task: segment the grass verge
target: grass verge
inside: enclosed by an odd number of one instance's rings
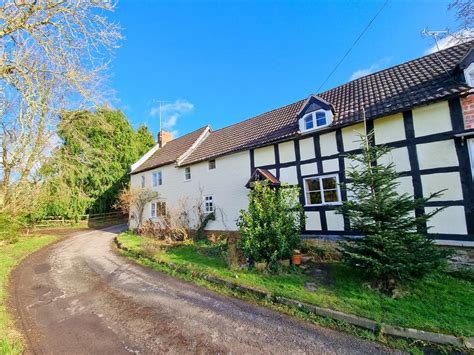
[[[23,351],[23,345],[21,335],[15,329],[14,322],[6,307],[7,289],[9,274],[13,269],[23,258],[58,239],[58,237],[49,235],[42,235],[38,236],[21,236],[17,238],[15,243],[3,245],[0,246],[0,354],[21,354]]]
[[[361,316],[389,324],[461,336],[474,336],[474,305],[470,300],[474,299],[474,281],[459,279],[443,273],[434,274],[416,283],[406,285],[396,300],[369,288],[363,277],[339,263],[326,264],[331,281],[317,279],[314,275],[307,275],[299,269],[289,269],[284,273],[276,275],[245,270],[232,271],[228,269],[223,254],[224,245],[218,244],[192,244],[169,248],[162,248],[153,240],[126,232],[119,236],[119,242],[134,253],[139,253],[151,256],[156,260],[184,266],[193,272],[201,272],[243,285],[252,287],[275,295],[294,299],[311,304]],[[309,291],[304,287],[306,282],[315,282],[317,286],[316,292]],[[176,274],[173,270],[167,270],[166,266],[155,263],[153,267],[169,273]]]

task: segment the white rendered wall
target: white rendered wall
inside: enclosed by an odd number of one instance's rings
[[[216,209],[216,221],[210,221],[206,229],[211,230],[237,230],[236,221],[239,215],[239,211],[247,206],[247,190],[245,185],[250,177],[250,160],[249,151],[229,155],[216,159],[216,169],[208,170],[208,161],[191,165],[191,180],[184,181],[184,167],[177,168],[172,164],[156,169],[144,172],[148,183],[147,187],[157,190],[160,194],[160,200],[165,201],[168,210],[176,208],[182,203],[189,207],[197,204],[204,195],[212,195]],[[153,172],[162,170],[163,185],[156,187],[151,187],[152,177]],[[132,175],[131,184],[135,187],[141,187],[141,174]],[[151,218],[151,207],[149,203],[145,208],[144,215],[144,220]],[[190,211],[191,222],[196,223],[195,214]]]

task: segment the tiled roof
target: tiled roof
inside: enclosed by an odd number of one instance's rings
[[[465,56],[473,46],[474,42],[469,42],[456,46],[360,78],[317,95],[330,103],[335,108],[335,117],[332,126],[344,125],[358,121],[362,119],[361,108],[365,108],[367,118],[370,119],[391,114],[409,109],[414,106],[420,105],[458,95],[468,90],[468,86],[454,79],[453,73],[457,65]],[[186,158],[180,164],[186,165],[235,152],[252,148],[297,135],[298,131],[297,115],[306,99],[294,103],[271,111],[233,125],[214,131]]]
[[[187,152],[198,139],[198,138],[210,127],[206,126],[201,128],[183,136],[176,139],[170,141],[161,148],[159,149],[153,154],[142,164],[139,167],[132,171],[132,174],[140,172],[161,166],[173,163],[180,157]]]

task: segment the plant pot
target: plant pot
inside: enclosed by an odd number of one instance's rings
[[[282,259],[284,260],[279,260],[280,265],[284,266],[285,267],[291,266],[290,265],[290,260],[288,259]]]
[[[267,266],[267,262],[255,262],[255,269],[258,271],[263,271],[265,270]]]
[[[293,265],[300,265],[301,263],[301,254],[296,254],[292,256],[291,261]]]

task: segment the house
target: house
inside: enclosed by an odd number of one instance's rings
[[[307,219],[302,237],[340,238],[357,235],[350,227],[349,220],[335,212],[335,207],[348,198],[338,184],[345,180],[345,171],[351,164],[344,154],[359,151],[358,132],[364,132],[364,114],[368,128],[375,131],[375,144],[384,144],[394,148],[387,161],[393,161],[400,176],[399,190],[418,197],[427,196],[432,192],[446,189],[442,196],[428,203],[423,210],[428,211],[441,206],[447,207],[429,222],[428,235],[440,244],[474,246],[474,190],[473,181],[474,157],[474,42],[468,42],[357,79],[340,86],[221,129],[213,130],[208,125],[174,140],[162,133],[156,146],[131,167],[131,186],[155,188],[160,194],[160,200],[150,204],[145,210],[145,218],[157,218],[158,205],[171,207],[180,200],[199,199],[206,212],[216,211],[216,219],[207,225],[208,230],[235,230],[239,211],[247,206],[248,181],[251,177],[268,179],[277,184],[284,183],[298,185],[302,188],[301,199]],[[422,208],[413,213],[424,213]]]

